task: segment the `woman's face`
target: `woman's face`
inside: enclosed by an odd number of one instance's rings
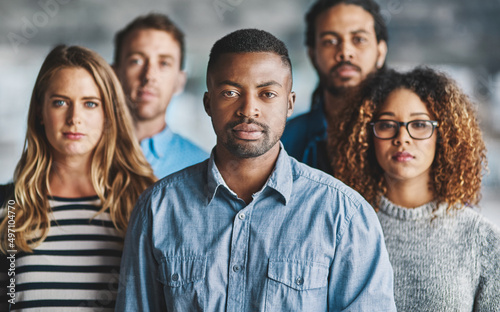
[[[82,157],[88,160],[96,147],[102,135],[104,126],[104,113],[102,99],[100,91],[93,78],[86,69],[76,68],[63,68],[56,71],[53,75],[46,90],[42,108],[42,120],[47,138],[52,148],[54,159]]]
[[[429,183],[431,166],[433,162],[436,150],[437,132],[435,129],[430,138],[421,140],[413,139],[409,134],[406,127],[401,126],[398,133],[394,139],[381,139],[374,137],[374,144],[377,161],[384,171],[385,176],[388,182],[406,182]],[[434,120],[426,105],[420,99],[415,93],[407,89],[397,89],[390,94],[377,115],[375,120],[392,120],[402,122],[409,122],[415,120]],[[418,123],[409,126],[415,128],[411,130],[418,134],[418,130],[422,126]]]

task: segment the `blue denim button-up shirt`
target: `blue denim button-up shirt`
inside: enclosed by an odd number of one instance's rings
[[[273,311],[396,311],[393,296],[393,274],[377,217],[372,207],[358,194],[334,178],[298,162],[281,149],[273,172],[263,188],[253,195],[253,201],[248,205],[227,187],[215,164],[213,155],[206,161],[166,177],[147,190],[140,198],[132,214],[125,241],[116,311]]]

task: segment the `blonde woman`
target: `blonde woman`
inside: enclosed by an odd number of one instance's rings
[[[14,174],[14,191],[8,203],[13,207],[0,226],[1,239],[0,246],[2,252],[8,255],[15,251],[15,304],[10,304],[11,311],[19,311],[31,308],[40,311],[112,311],[114,306],[123,238],[131,211],[139,195],[156,180],[150,167],[143,156],[133,133],[131,119],[127,110],[122,89],[110,66],[96,52],[77,46],[58,46],[49,53],[44,62],[35,83],[28,114],[28,123],[25,148]],[[13,223],[15,231],[15,247],[11,246],[12,238],[8,236],[9,228]]]
[[[486,165],[485,147],[472,103],[453,81],[443,74],[427,68],[418,68],[407,73],[388,72],[371,81],[363,100],[352,115],[343,124],[344,133],[331,133],[331,144],[336,144],[333,165],[337,177],[361,193],[375,208],[383,229],[387,248],[394,271],[394,294],[398,311],[500,311],[500,229],[470,208],[479,202],[482,176]]]

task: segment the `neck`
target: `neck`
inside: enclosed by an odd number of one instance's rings
[[[330,128],[334,128],[344,119],[350,117],[342,115],[348,113],[347,108],[356,106],[357,97],[359,93],[359,87],[351,87],[340,90],[339,90],[337,94],[333,94],[325,89],[323,90],[324,100],[324,110],[328,125]]]
[[[387,192],[386,196],[390,201],[399,206],[407,208],[413,208],[421,206],[435,199],[434,191],[432,191],[429,177],[423,177],[419,179],[413,179],[409,181],[397,181],[386,176],[387,188]]]
[[[252,195],[262,189],[272,172],[279,154],[280,148],[279,142],[276,145],[263,155],[253,158],[240,158],[233,155],[218,143],[215,149],[215,162],[217,167],[228,187],[233,191],[248,205],[252,200]]]
[[[141,120],[137,120],[134,122],[135,132],[139,142],[146,138],[149,138],[159,133],[166,127],[165,114],[163,114],[153,119],[143,121]]]
[[[68,158],[54,160],[49,177],[50,195],[54,196],[72,198],[94,196],[96,193],[92,183],[90,171],[91,165],[91,159],[89,156],[88,159]]]

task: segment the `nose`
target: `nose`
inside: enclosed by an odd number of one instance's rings
[[[352,46],[349,42],[345,41],[343,41],[339,46],[337,52],[335,56],[335,58],[337,62],[348,61],[352,60],[354,56],[354,54]]]
[[[400,145],[404,143],[410,143],[411,138],[408,131],[406,127],[406,125],[400,124],[399,130],[397,135],[393,140],[393,141],[395,145]]]
[[[256,118],[260,117],[260,111],[257,98],[256,100],[252,95],[247,95],[243,97],[242,96],[240,101],[240,105],[237,111],[237,116],[239,117]]]
[[[143,69],[142,76],[142,84],[145,85],[150,82],[156,80],[157,70],[156,66],[153,65],[152,62],[148,61],[146,61]]]
[[[73,104],[69,106],[67,112],[67,124],[70,125],[80,124],[81,122],[81,109],[76,105]]]

